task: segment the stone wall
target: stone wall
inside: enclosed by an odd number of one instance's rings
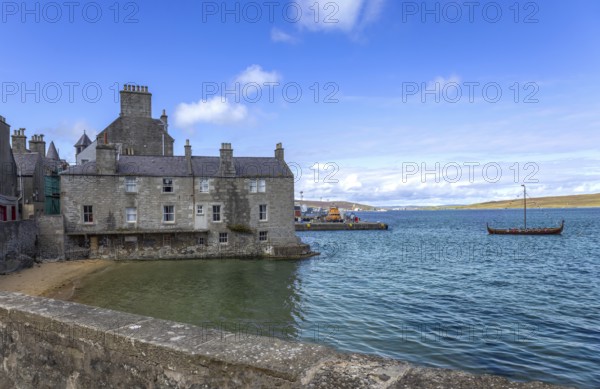
[[[62,215],[43,215],[38,217],[37,221],[38,225],[38,258],[44,260],[56,260],[65,258],[64,220]]]
[[[33,259],[36,255],[37,251],[37,226],[35,220],[25,220],[27,221],[10,222],[0,223],[0,274],[10,273],[26,267],[31,267],[33,263]]]
[[[161,320],[66,302],[32,297],[0,291],[0,387],[37,388],[239,388],[379,388],[521,388],[544,389],[554,386],[538,383],[518,383],[494,376],[477,376],[456,371],[422,368],[399,361],[358,354],[343,354],[321,345],[282,340],[274,336],[263,336],[250,330],[241,330],[235,333]]]

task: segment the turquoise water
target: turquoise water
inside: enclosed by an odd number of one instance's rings
[[[522,211],[462,211],[365,213],[362,218],[390,223],[390,231],[359,231],[305,232],[298,235],[323,253],[320,257],[302,261],[232,260],[116,263],[104,271],[86,278],[74,297],[78,302],[232,331],[319,342],[342,350],[377,354],[425,365],[501,375],[517,380],[536,380],[585,388],[600,387],[600,241],[600,210],[532,210],[528,215],[528,225],[558,225],[564,217],[566,226],[563,236],[489,236],[484,229],[487,222],[496,227],[512,227],[522,223]]]

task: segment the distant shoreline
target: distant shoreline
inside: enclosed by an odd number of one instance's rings
[[[405,205],[389,206],[375,206],[344,201],[338,201],[322,202],[307,200],[302,201],[296,200],[296,204],[303,204],[309,206],[317,206],[322,208],[326,208],[330,206],[337,206],[341,208],[350,209],[359,208],[363,211],[392,210],[459,210],[496,209],[523,209],[523,199],[502,200],[464,205],[450,205],[428,206]],[[598,194],[590,194],[528,198],[527,203],[529,209],[569,209],[600,208],[600,193]]]

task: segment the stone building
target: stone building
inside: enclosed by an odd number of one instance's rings
[[[10,125],[6,124],[6,119],[0,115],[0,222],[18,220],[18,183],[17,178],[16,165],[10,144]]]
[[[12,147],[17,167],[17,173],[19,182],[22,187],[21,200],[22,219],[26,219],[42,213],[51,214],[60,214],[59,203],[60,190],[58,186],[59,182],[58,173],[67,168],[68,164],[60,158],[59,154],[53,142],[51,142],[47,152],[44,135],[33,135],[29,142],[29,148],[26,147],[27,143],[26,129],[22,128],[13,132],[12,139]]]
[[[125,85],[120,94],[121,111],[119,117],[97,135],[97,140],[92,143],[85,133],[80,140],[75,144],[77,165],[96,160],[96,149],[99,143],[115,145],[119,154],[124,155],[155,156],[173,156],[173,149],[174,139],[168,134],[168,117],[164,109],[160,119],[152,119],[152,95],[148,90],[148,86],[141,86]]]
[[[295,232],[293,215],[294,203],[294,178],[284,159],[284,149],[278,144],[273,157],[234,157],[231,144],[223,143],[218,157],[193,156],[189,140],[185,147],[185,156],[118,155],[118,145],[99,143],[96,147],[96,161],[71,167],[61,174],[61,207],[65,220],[68,246],[75,250],[89,247],[89,255],[122,259],[165,258],[197,258],[227,256],[244,256],[297,257],[309,254],[309,247],[301,243]]]

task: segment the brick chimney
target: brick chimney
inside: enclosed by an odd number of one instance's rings
[[[139,86],[126,84],[120,93],[121,111],[120,116],[133,117],[142,117],[151,118],[152,110],[151,104],[152,96],[148,91],[148,86]]]
[[[44,140],[44,135],[33,135],[29,143],[29,148],[31,152],[36,152],[43,156],[44,158],[46,155],[46,144]]]
[[[233,158],[233,151],[232,147],[230,143],[222,143],[220,151],[220,158],[219,175],[223,177],[235,177],[236,173]]]
[[[12,145],[13,153],[18,154],[22,154],[27,152],[26,146],[26,142],[27,138],[25,135],[26,128],[21,128],[18,130],[14,130],[14,134],[12,136]]]

